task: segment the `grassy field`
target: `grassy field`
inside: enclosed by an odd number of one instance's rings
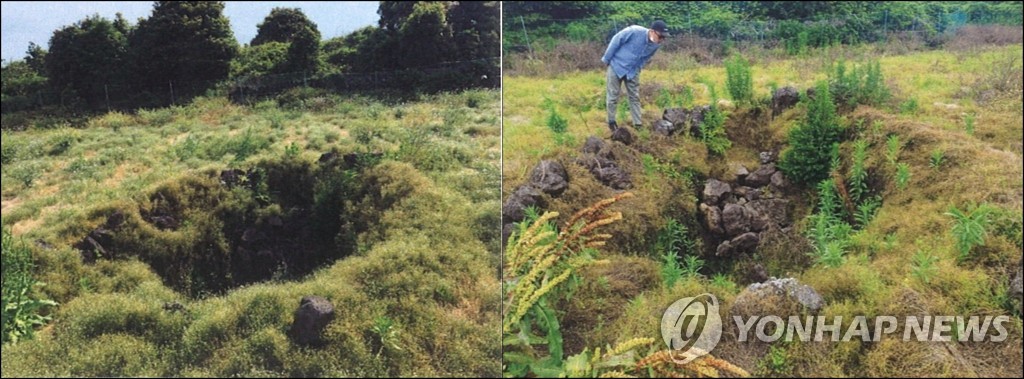
[[[761,263],[772,277],[793,277],[817,290],[827,303],[820,315],[843,315],[845,328],[851,316],[927,314],[980,315],[1011,315],[1013,322],[1007,343],[920,343],[886,339],[881,342],[790,343],[750,346],[723,341],[713,353],[759,376],[1019,376],[1021,369],[1022,326],[1018,306],[1008,298],[1008,283],[1021,267],[1020,222],[1022,202],[1022,107],[1020,86],[1022,45],[892,52],[891,46],[836,47],[812,51],[805,57],[788,57],[757,48],[743,52],[751,60],[755,105],[735,106],[728,98],[725,68],[720,64],[698,64],[685,54],[659,53],[640,77],[645,126],[632,146],[612,144],[616,162],[632,175],[634,197],[613,206],[624,218],[604,231],[614,236],[601,251],[598,261],[578,272],[580,279],[556,304],[566,356],[639,338],[653,338],[662,347],[659,325],[663,309],[679,298],[710,292],[719,298],[727,315],[737,295],[749,284],[748,268]],[[883,201],[873,221],[853,233],[845,258],[835,267],[814,263],[806,237],[812,226],[806,221],[818,199],[814,188],[801,188],[793,196],[795,237],[763,241],[755,253],[727,259],[714,258],[714,246],[700,247],[702,262],[672,285],[662,284],[662,255],[654,249],[660,231],[673,219],[701,234],[697,200],[705,178],[729,178],[738,164],[757,168],[759,152],[785,150],[790,131],[808,111],[803,104],[772,118],[764,113],[771,89],[790,85],[803,91],[824,78],[839,58],[849,66],[877,59],[893,98],[879,106],[860,106],[840,112],[846,135],[840,148],[843,167],[848,167],[855,139],[867,141],[866,164],[874,191]],[[588,135],[608,140],[604,106],[604,71],[543,71],[543,62],[528,62],[519,56],[522,74],[504,78],[503,136],[503,192],[506,196],[527,180],[531,169],[542,159],[560,160],[567,168],[571,184],[559,198],[546,197],[548,209],[566,216],[619,192],[596,182],[587,170],[573,163]],[[713,85],[727,118],[724,126],[733,146],[721,156],[711,155],[700,140],[689,136],[662,137],[651,132],[649,126],[662,114],[658,96],[691,93],[693,98],[674,101],[688,107],[710,103],[709,83]],[[973,249],[968,257],[959,256],[948,210],[984,203],[997,210],[984,245]],[[548,125],[552,108],[568,123],[566,134],[557,137]],[[904,164],[902,173],[886,159],[888,140],[900,140],[896,161]],[[620,110],[619,125],[629,123]]]
[[[42,282],[32,293],[60,304],[42,309],[53,319],[30,340],[3,346],[3,376],[498,376],[500,371],[498,268],[500,236],[500,104],[498,91],[477,90],[437,95],[403,103],[322,94],[295,102],[266,101],[250,106],[235,105],[222,98],[200,98],[187,105],[128,114],[111,113],[92,118],[85,127],[2,132],[2,225],[33,253],[36,278]],[[324,331],[321,346],[298,346],[286,334],[302,296],[318,295],[332,301],[337,315]],[[104,248],[89,258],[72,246],[105,227]]]

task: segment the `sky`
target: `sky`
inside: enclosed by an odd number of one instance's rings
[[[148,17],[153,9],[153,1],[103,2],[70,2],[48,1],[25,2],[17,1],[0,1],[0,15],[2,58],[5,62],[24,58],[30,41],[48,49],[48,42],[54,30],[70,25],[95,13],[112,20],[119,11],[135,26],[138,19]],[[256,34],[258,26],[274,7],[299,8],[317,25],[323,39],[342,36],[367,25],[376,25],[379,18],[377,14],[378,2],[363,2],[269,1],[265,2],[249,1],[226,1],[224,14],[229,18],[235,38],[242,44],[249,43]]]

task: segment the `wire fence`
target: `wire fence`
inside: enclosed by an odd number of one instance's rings
[[[407,69],[352,73],[338,72],[294,72],[244,77],[218,81],[202,81],[172,80],[161,88],[140,89],[130,84],[108,84],[96,85],[81,91],[43,89],[21,94],[5,94],[2,106],[2,114],[50,108],[111,111],[180,105],[199,95],[216,96],[228,96],[233,102],[249,104],[271,97],[295,87],[308,87],[321,89],[340,94],[389,91],[404,92],[427,92],[450,91],[472,88],[499,88],[501,81],[500,56],[470,60],[443,62],[433,65]]]

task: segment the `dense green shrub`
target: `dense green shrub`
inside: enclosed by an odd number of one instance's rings
[[[818,83],[814,98],[809,100],[807,115],[789,135],[789,148],[784,152],[779,166],[793,182],[811,185],[828,178],[831,167],[831,150],[833,145],[841,141],[843,129],[836,114],[836,108],[826,83]]]

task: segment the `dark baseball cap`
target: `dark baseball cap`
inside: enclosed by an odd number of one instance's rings
[[[660,20],[652,22],[650,29],[655,31],[662,37],[670,37],[667,26],[665,22]]]

